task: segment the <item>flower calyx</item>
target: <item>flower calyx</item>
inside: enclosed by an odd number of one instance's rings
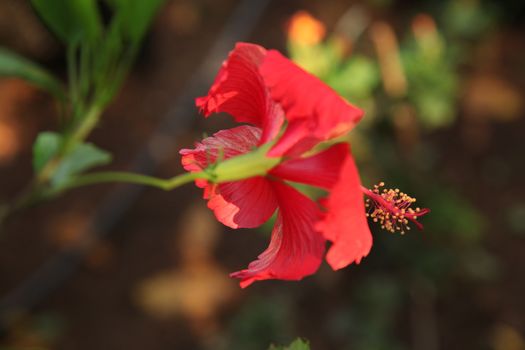
[[[271,146],[270,144],[266,144],[250,152],[230,158],[221,161],[220,159],[206,170],[209,174],[212,182],[217,183],[231,182],[250,178],[258,176],[263,176],[267,175],[269,171],[279,164],[283,159],[279,157],[269,157],[266,155]]]

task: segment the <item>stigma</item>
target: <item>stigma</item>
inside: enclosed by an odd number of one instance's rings
[[[410,230],[409,222],[414,223],[418,229],[423,230],[423,225],[417,219],[431,211],[426,208],[412,207],[416,199],[402,192],[398,189],[390,189],[384,188],[384,182],[381,182],[370,189],[361,186],[363,192],[367,197],[365,205],[367,208],[367,212],[366,216],[379,223],[382,229],[386,230],[392,233],[398,232],[402,234]]]

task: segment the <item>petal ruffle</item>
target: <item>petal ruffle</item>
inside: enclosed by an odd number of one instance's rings
[[[316,229],[323,233],[325,238],[333,243],[328,252],[326,258],[327,261],[334,270],[340,269],[345,267],[353,262],[359,263],[362,258],[369,254],[372,244],[372,237],[367,221],[363,197],[360,186],[360,179],[353,158],[348,152],[341,171],[339,179],[332,189],[330,194],[323,204],[324,204],[327,210],[322,221],[316,224]]]
[[[249,264],[248,268],[231,274],[231,276],[241,279],[240,286],[245,288],[255,281],[268,279],[299,280],[306,276],[314,273],[321,263],[325,248],[325,239],[314,229],[314,224],[319,218],[321,213],[316,204],[308,198],[293,188],[280,182],[272,181],[271,184],[279,202],[279,214],[272,235],[269,247],[254,261]]]
[[[269,50],[259,68],[261,74],[273,100],[281,105],[285,113],[288,124],[286,131],[269,153],[270,156],[295,156],[303,153],[319,142],[339,136],[351,130],[364,114],[359,108],[353,106],[343,99],[334,91],[320,80],[302,69],[274,50]]]
[[[271,100],[267,89],[259,72],[258,68],[266,55],[267,50],[258,45],[246,43],[238,43],[230,53],[228,58],[223,64],[214,82],[207,95],[196,99],[196,103],[207,118],[211,113],[225,112],[233,116],[237,122],[245,122],[258,126],[264,130],[260,143],[264,143],[276,136],[284,120],[282,109]]]
[[[247,228],[256,227],[267,221],[277,207],[277,200],[267,180],[261,177],[256,177],[250,179],[217,185],[209,184],[204,180],[196,180],[196,185],[204,189],[204,198],[208,199],[208,207],[213,210],[218,220],[229,227],[236,228],[243,227]],[[195,172],[200,171],[217,161],[218,157],[221,156],[226,159],[249,152],[258,144],[262,130],[255,127],[245,125],[234,128],[220,131],[196,144],[195,149],[181,149],[183,167],[188,171]]]
[[[249,152],[258,145],[261,135],[261,131],[259,128],[246,125],[220,131],[204,139],[200,142],[197,142],[194,149],[183,149],[179,152],[182,156],[182,164],[185,170],[192,172],[200,171],[217,161],[219,155],[224,159],[226,159]]]
[[[341,168],[343,164],[342,160],[344,160],[349,151],[348,145],[344,143],[340,143],[332,146],[326,150],[307,158],[299,158],[284,162],[271,170],[270,174],[276,177],[286,180],[315,186],[326,189],[331,189],[337,181],[339,177]]]

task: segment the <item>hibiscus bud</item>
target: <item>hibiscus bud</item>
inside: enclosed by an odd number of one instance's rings
[[[414,223],[418,229],[422,229],[423,225],[417,221],[418,217],[422,216],[430,212],[430,209],[416,207],[415,209],[411,208],[412,204],[416,202],[416,199],[402,192],[398,189],[382,189],[385,183],[381,182],[370,190],[363,187],[362,190],[369,198],[366,199],[366,207],[369,208],[367,215],[375,222],[379,222],[381,228],[393,233],[396,232],[403,234],[411,228],[408,225],[410,221]]]

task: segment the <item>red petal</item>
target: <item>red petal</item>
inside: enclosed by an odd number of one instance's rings
[[[320,80],[300,68],[275,50],[269,50],[259,69],[266,85],[269,89],[272,99],[281,105],[288,121],[288,127],[283,135],[269,153],[271,156],[298,155],[308,150],[316,143],[342,135],[352,129],[357,122],[362,118],[363,112],[343,99],[334,91]]]
[[[197,186],[204,188],[204,198],[209,199],[208,207],[213,210],[218,220],[231,228],[246,227],[256,227],[267,221],[277,207],[277,200],[270,185],[264,178],[258,177],[246,180],[216,185],[208,184],[205,180],[196,181]],[[226,159],[249,152],[258,144],[261,133],[261,129],[245,125],[234,128],[220,131],[196,144],[196,149],[184,149],[179,152],[183,155],[182,162],[185,169],[192,172],[200,171],[217,161],[219,155]]]
[[[284,120],[282,109],[271,100],[258,69],[266,54],[266,50],[261,46],[245,43],[238,43],[234,50],[230,52],[228,59],[224,62],[207,96],[196,99],[196,104],[204,113],[207,118],[211,113],[225,112],[233,116],[236,121],[249,123],[260,127],[264,130],[261,144],[273,138],[278,132]]]
[[[345,158],[349,151],[348,144],[341,143],[332,146],[326,150],[307,158],[299,158],[288,161],[279,165],[271,170],[270,174],[279,178],[295,182],[302,183],[319,187],[326,189],[331,189],[339,178],[341,167]]]
[[[333,242],[327,254],[326,258],[331,267],[335,270],[345,267],[353,262],[359,263],[361,259],[369,253],[372,245],[372,238],[367,221],[363,197],[360,187],[360,182],[358,173],[352,157],[350,153],[348,153],[343,166],[339,180],[335,185],[325,203],[327,211],[323,220],[316,225],[316,229],[323,233],[324,237]]]
[[[279,182],[271,182],[279,202],[280,209],[276,224],[273,230],[270,245],[257,259],[249,264],[248,268],[231,274],[231,276],[241,279],[240,286],[245,288],[255,281],[268,279],[299,280],[317,270],[321,262],[325,247],[325,240],[314,228],[314,223],[320,218],[320,212],[316,204],[308,198],[289,186]]]
[[[256,177],[245,180],[220,184],[213,187],[209,194],[208,207],[213,210],[216,217],[220,222],[232,228],[249,228],[258,227],[268,220],[275,211],[277,207],[277,200],[272,187],[266,179],[262,177]]]

